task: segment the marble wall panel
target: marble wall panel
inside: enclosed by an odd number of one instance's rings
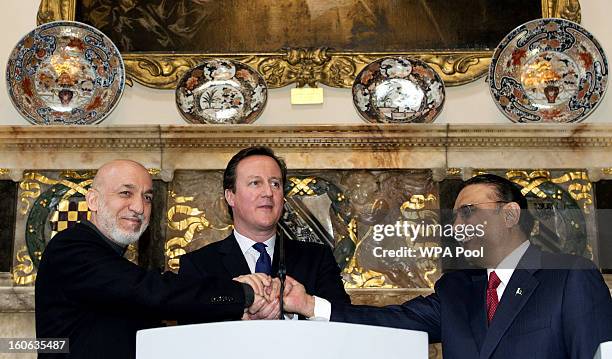
[[[34,312],[28,313],[0,313],[0,338],[36,338],[35,329]],[[22,353],[18,354],[10,353],[0,353],[0,359],[12,359],[16,358],[23,359],[33,359],[37,358],[37,354],[33,353]]]
[[[222,187],[222,171],[176,171],[172,182],[168,184],[167,199],[167,208],[164,212],[165,216],[164,221],[166,225],[166,239],[164,245],[166,261],[166,269],[177,270],[179,266],[179,257],[183,254],[224,238],[231,232],[231,220],[226,208]]]

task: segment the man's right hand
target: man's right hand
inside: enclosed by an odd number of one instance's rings
[[[309,318],[314,316],[314,308],[315,302],[314,297],[306,293],[305,287],[300,283],[291,277],[286,275],[284,298],[284,310],[289,313],[297,313]]]
[[[255,274],[244,275],[234,278],[234,280],[248,285],[253,289],[254,295],[254,300],[250,307],[246,308],[242,320],[265,319],[274,319],[278,318],[280,313],[279,302],[279,295],[280,283],[278,279],[273,279],[268,275],[261,273],[253,273]]]
[[[272,285],[272,281],[271,277],[265,274],[261,273],[253,273],[255,274],[242,275],[232,279],[233,280],[250,285],[254,292],[256,296],[264,297],[268,301],[273,300],[271,291],[265,289]],[[257,302],[257,298],[255,298],[255,302]]]
[[[271,282],[271,285],[265,288],[265,294],[271,298],[271,300],[266,300],[262,297],[257,295],[253,304],[246,312],[246,316],[243,316],[243,320],[266,319],[278,319],[280,315],[279,295],[280,293],[280,282],[278,278],[274,278]]]

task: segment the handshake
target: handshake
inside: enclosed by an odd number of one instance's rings
[[[246,308],[242,317],[243,320],[272,319],[279,319],[280,313],[280,279],[274,278],[262,273],[253,273],[255,274],[244,275],[234,278],[235,281],[247,284],[254,290],[254,300],[250,307]],[[291,315],[296,314],[300,314],[309,317],[314,316],[314,297],[307,294],[303,285],[289,276],[286,276],[285,285],[283,296],[283,308],[286,313]]]

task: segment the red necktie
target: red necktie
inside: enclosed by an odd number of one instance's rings
[[[501,282],[501,281],[497,275],[493,270],[490,274],[488,282],[486,304],[487,302],[487,313],[488,323],[490,323],[494,316],[496,310],[498,306],[499,302],[498,296],[496,291]]]

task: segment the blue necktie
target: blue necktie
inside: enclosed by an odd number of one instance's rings
[[[260,255],[256,263],[255,270],[256,273],[264,273],[270,275],[272,272],[271,259],[266,249],[267,246],[263,243],[257,243],[252,246],[256,250],[260,253]]]

